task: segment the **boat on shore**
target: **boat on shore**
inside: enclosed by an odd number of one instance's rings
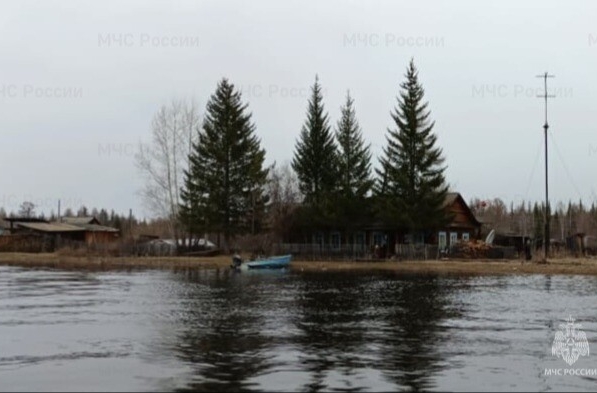
[[[260,258],[255,260],[249,261],[244,261],[238,256],[233,257],[233,262],[231,268],[238,270],[246,270],[269,269],[281,269],[285,268],[289,266],[292,258],[291,254],[286,255],[275,256],[264,258]]]

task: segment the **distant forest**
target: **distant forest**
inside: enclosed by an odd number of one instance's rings
[[[525,202],[518,204],[511,203],[508,207],[499,197],[492,200],[482,200],[477,197],[470,200],[469,205],[475,215],[484,225],[484,232],[493,229],[500,233],[510,233],[530,236],[537,239],[542,238],[545,213],[545,203]],[[580,233],[593,235],[597,234],[597,207],[593,201],[589,207],[580,200],[576,202],[570,201],[566,204],[559,201],[554,208],[550,208],[550,238],[556,240],[565,240],[568,236]]]

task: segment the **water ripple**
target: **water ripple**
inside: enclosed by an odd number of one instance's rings
[[[569,315],[577,319],[592,345],[597,335],[597,316],[591,313],[597,281],[594,277],[541,276],[460,277],[400,276],[393,274],[311,273],[269,272],[242,275],[226,270],[145,271],[128,273],[85,273],[0,267],[0,390],[62,390],[78,386],[111,386],[119,390],[296,391],[463,390],[586,390],[594,387],[595,377],[552,378],[543,374],[544,369],[568,366],[550,353],[555,332]],[[578,367],[597,368],[591,357],[579,359]]]

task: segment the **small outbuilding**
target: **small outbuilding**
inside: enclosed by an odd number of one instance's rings
[[[88,245],[109,243],[118,240],[119,236],[119,229],[101,225],[98,219],[94,217],[67,217],[55,222],[50,222],[44,219],[24,218],[15,217],[4,219],[10,223],[9,232],[14,235],[21,234],[38,235],[46,239],[50,238],[55,241],[66,241],[83,242]]]

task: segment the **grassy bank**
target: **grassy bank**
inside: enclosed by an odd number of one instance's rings
[[[530,262],[523,263],[519,260],[462,260],[416,261],[347,262],[329,261],[306,261],[296,260],[292,262],[291,269],[297,271],[385,271],[408,274],[485,274],[489,275],[514,274],[564,274],[597,275],[597,259],[554,259],[545,264]],[[55,268],[73,270],[120,270],[143,269],[208,269],[227,268],[230,264],[231,260],[229,256],[208,257],[110,257],[62,255],[58,253],[43,253],[39,254],[17,253],[0,253],[0,265],[9,265],[36,268]]]

